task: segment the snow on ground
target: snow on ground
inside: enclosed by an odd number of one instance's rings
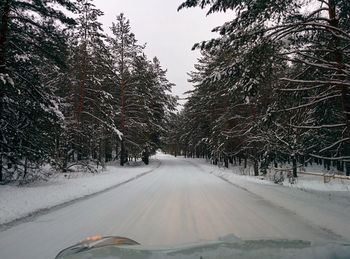
[[[199,244],[220,240],[236,242],[254,240],[300,240],[309,241],[316,245],[333,244],[350,243],[350,228],[349,219],[350,211],[349,192],[311,192],[279,185],[254,183],[241,178],[234,179],[232,185],[215,176],[213,172],[233,175],[231,170],[222,170],[205,162],[205,160],[158,155],[161,165],[151,173],[121,186],[61,208],[9,227],[0,231],[0,259],[20,258],[33,259],[54,258],[59,251],[80,241],[89,236],[99,235],[104,236],[126,236],[146,246],[158,247]],[[306,258],[319,258],[319,253],[309,250],[313,254]],[[289,258],[300,258],[299,254],[291,254]],[[322,258],[334,258],[336,253],[326,257]],[[176,254],[172,258],[180,258]],[[247,244],[246,249],[252,248]],[[276,249],[281,250],[279,245]]]
[[[310,191],[326,191],[324,192],[333,191],[346,191],[350,192],[350,180],[341,179],[333,178],[332,176],[336,171],[328,171],[324,169],[321,165],[314,165],[302,168],[302,173],[299,172],[295,184],[290,184],[286,176],[285,180],[282,184],[287,187],[296,188],[303,190]],[[239,180],[239,179],[260,184],[275,185],[272,180],[272,177],[275,172],[273,169],[268,169],[268,173],[266,177],[259,176],[257,177],[253,176],[253,166],[248,165],[246,169],[243,168],[243,166],[235,166],[229,165],[229,169],[221,167],[219,169],[217,166],[211,165],[203,159],[198,159],[202,161],[200,163],[209,165],[216,169],[221,173],[230,173],[230,178]],[[319,176],[313,175],[309,175],[306,173],[315,173],[321,175]],[[325,180],[322,174],[326,174],[326,183]]]
[[[243,189],[264,199],[264,200],[288,210],[301,217],[312,224],[317,225],[332,233],[342,236],[350,240],[349,216],[350,214],[350,193],[349,189],[350,181],[337,182],[333,183],[323,183],[323,177],[306,176],[301,175],[297,184],[292,185],[285,182],[284,185],[275,184],[268,180],[264,180],[254,176],[246,175],[239,175],[243,171],[238,167],[233,167],[228,169],[220,168],[210,164],[203,159],[193,159],[193,162],[199,166],[204,170],[209,172],[229,182],[235,186]]]
[[[133,163],[128,166],[122,167],[115,165],[107,166],[102,172],[97,174],[85,173],[80,172],[67,174],[57,174],[46,182],[41,182],[29,185],[21,186],[0,186],[0,224],[4,224],[30,215],[38,211],[46,209],[72,201],[79,198],[99,192],[130,180],[150,171],[159,166],[159,161],[154,160],[150,160],[150,165],[146,166],[142,162],[138,163]]]
[[[287,186],[304,190],[325,191],[345,191],[349,192],[350,190],[350,180],[339,179],[335,179],[331,178],[327,180],[329,180],[329,182],[324,182],[324,178],[322,177],[310,175],[299,174],[298,181],[294,184],[290,184],[287,180],[283,182],[283,185]]]

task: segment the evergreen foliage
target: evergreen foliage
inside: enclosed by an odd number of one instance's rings
[[[49,0],[45,1],[39,0],[24,1],[18,0],[5,0],[0,3],[0,168],[0,182],[19,181],[24,182],[44,177],[42,167],[48,164],[64,172],[80,167],[95,172],[96,167],[114,159],[120,159],[122,164],[132,158],[141,158],[148,164],[148,157],[162,146],[161,136],[165,133],[166,117],[176,108],[176,98],[171,96],[171,85],[166,78],[166,71],[162,69],[158,59],[148,60],[143,52],[144,46],[138,45],[129,22],[122,13],[112,25],[112,35],[108,36],[103,31],[99,18],[104,14],[89,0],[61,1]],[[70,12],[74,19],[67,17]]]
[[[293,164],[293,172],[296,177],[297,162],[304,163],[308,161],[324,162],[326,168],[331,164],[338,166],[338,170],[345,170],[350,175],[350,100],[349,59],[350,37],[349,16],[350,6],[347,0],[309,1],[290,0],[276,1],[257,0],[251,1],[219,0],[215,1],[197,0],[188,0],[179,6],[179,10],[192,7],[209,8],[208,13],[232,11],[236,18],[213,30],[221,34],[218,38],[195,44],[194,48],[202,49],[203,56],[190,78],[195,87],[180,117],[192,126],[179,128],[184,152],[195,153],[204,146],[207,156],[213,156],[215,160],[235,157],[251,160],[254,164],[255,174],[259,174],[259,163],[262,173],[268,164],[291,160]]]

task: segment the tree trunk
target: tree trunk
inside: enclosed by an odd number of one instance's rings
[[[345,85],[340,86],[341,94],[341,103],[344,116],[345,123],[347,128],[347,136],[350,137],[350,89]],[[337,64],[337,68],[339,69],[338,76],[339,80],[343,81],[348,79],[343,74],[342,70],[345,66],[344,64],[343,51],[341,47],[339,35],[333,34],[333,40],[335,50],[334,55],[335,53],[335,60]],[[328,0],[329,12],[329,25],[335,28],[339,28],[339,19],[336,12],[336,4],[334,0]],[[346,142],[344,150],[344,156],[350,156],[350,144]],[[345,162],[346,175],[350,175],[350,162]]]
[[[227,169],[229,166],[229,161],[227,157],[225,156],[224,160],[224,164]]]
[[[297,160],[295,155],[293,155],[292,158],[293,172],[293,177],[297,177]]]
[[[2,158],[3,160],[2,155],[1,153],[0,158],[0,182],[4,181],[3,180],[3,163]],[[0,152],[2,152],[1,149]]]
[[[329,172],[331,164],[331,160],[327,160],[327,169]]]
[[[254,159],[254,174],[255,176],[259,176],[259,167],[258,160],[256,159]]]
[[[350,176],[350,163],[348,162],[345,163],[346,176]]]
[[[125,107],[124,90],[124,83],[122,80],[121,85],[121,95],[120,93],[121,101],[121,128],[123,135],[124,133],[123,138],[121,142],[121,148],[120,161],[120,165],[123,166],[125,161],[125,159],[127,159],[126,155],[125,144],[124,137],[125,139]]]
[[[115,144],[115,156],[114,160],[118,159],[119,147],[118,143],[119,139],[118,139]]]
[[[233,157],[231,156],[229,156],[229,160],[230,164],[233,164]]]
[[[123,166],[124,166],[125,160],[125,154],[126,156],[125,151],[125,147],[124,140],[123,138],[121,142],[121,146],[120,161],[120,165]]]
[[[23,180],[25,180],[27,176],[28,170],[28,162],[27,158],[25,158],[24,169]]]
[[[63,173],[67,172],[68,163],[69,155],[68,153],[69,149],[67,145],[66,141],[64,141],[63,154],[61,155],[63,160],[62,163],[62,171]]]
[[[344,170],[344,163],[341,161],[337,161],[337,170],[343,172]]]
[[[147,166],[149,163],[149,152],[147,148],[146,148],[142,155],[142,160]]]

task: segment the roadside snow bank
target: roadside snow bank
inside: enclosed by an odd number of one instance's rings
[[[339,235],[339,238],[344,238],[350,242],[350,226],[349,222],[350,208],[350,191],[342,191],[334,185],[330,188],[319,180],[317,184],[309,181],[298,180],[298,188],[293,188],[286,186],[275,184],[267,180],[263,180],[253,176],[241,175],[237,174],[240,170],[236,167],[227,169],[219,168],[206,162],[204,159],[187,159],[192,163],[196,164],[202,168],[206,172],[211,173],[229,182],[235,186],[243,189],[277,206],[282,207],[301,217],[312,225],[316,225],[327,231]]]
[[[350,192],[350,180],[341,179],[333,178],[329,171],[325,171],[318,165],[312,165],[314,166],[305,167],[301,173],[298,173],[298,177],[294,184],[289,183],[287,176],[282,184],[288,187],[300,189],[306,191],[338,192],[336,191],[345,192]],[[263,176],[254,177],[253,166],[249,166],[245,169],[241,166],[234,166],[230,164],[230,168],[219,168],[216,166],[210,164],[203,160],[198,159],[196,163],[200,163],[202,167],[203,166],[210,166],[212,171],[213,170],[221,172],[229,173],[231,178],[242,179],[246,181],[260,184],[275,185],[272,180],[267,178],[272,178],[274,172],[273,170],[269,171],[265,180]],[[307,174],[308,173],[319,173],[319,176]],[[326,173],[326,179],[321,175]]]
[[[30,215],[41,210],[47,209],[93,194],[97,193],[117,185],[127,182],[155,169],[159,165],[159,161],[151,160],[149,166],[143,165],[122,167],[116,166],[107,166],[103,172],[98,174],[78,173],[67,174],[66,178],[63,174],[59,174],[52,178],[47,182],[43,182],[22,186],[0,186],[0,224],[4,224]]]
[[[330,177],[328,182],[324,182],[324,178],[323,177],[300,174],[299,175],[296,183],[291,185],[287,180],[283,183],[283,185],[304,190],[325,191],[343,191],[350,192],[350,180],[336,179]]]
[[[329,182],[324,182],[324,177],[304,174],[299,173],[299,175],[295,183],[291,184],[286,178],[282,184],[282,185],[287,187],[301,189],[299,190],[309,191],[332,192],[350,192],[350,180],[336,179],[330,177]],[[271,180],[263,178],[265,177],[259,176],[258,177],[251,175],[240,175],[241,170],[237,167],[232,168],[228,169],[217,168],[215,172],[225,173],[223,174],[229,173],[230,178],[234,178],[238,180],[244,180],[249,182],[253,182],[258,184],[277,185]]]

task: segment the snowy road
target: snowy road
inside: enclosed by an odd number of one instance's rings
[[[124,185],[93,197],[56,210],[36,218],[30,222],[25,222],[0,232],[0,259],[44,259],[53,258],[62,249],[92,235],[119,235],[128,237],[146,245],[171,245],[217,239],[232,234],[243,239],[288,238],[318,241],[339,239],[338,236],[305,220],[289,210],[280,207],[248,191],[228,183],[204,170],[190,159],[178,158],[160,155],[161,166],[153,172]]]

